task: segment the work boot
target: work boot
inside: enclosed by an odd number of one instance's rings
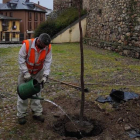
[[[34,115],[33,118],[33,119],[37,120],[41,122],[44,122],[45,119],[44,118],[42,115],[38,116]]]
[[[26,118],[24,117],[20,118],[18,118],[18,121],[20,125],[24,125],[26,122]]]

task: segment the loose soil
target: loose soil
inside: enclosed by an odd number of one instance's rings
[[[116,140],[127,140],[131,139],[128,134],[127,131],[131,129],[136,128],[140,129],[140,100],[138,99],[134,99],[136,100],[131,100],[127,102],[121,103],[114,111],[110,112],[110,113],[103,109],[95,102],[90,102],[92,101],[85,102],[84,122],[85,121],[92,123],[94,127],[98,127],[93,132],[92,136],[85,137],[80,139],[87,140]],[[45,123],[43,124],[42,129],[46,131],[52,131],[53,133],[53,138],[56,139],[74,140],[78,138],[72,137],[66,137],[65,135],[64,127],[65,123],[70,122],[71,122],[63,112],[53,105],[49,103],[45,102],[43,102],[44,112],[44,114],[46,117]],[[76,125],[75,120],[79,120],[79,116],[80,100],[76,98],[68,98],[64,96],[62,96],[55,99],[54,102],[61,106],[71,118],[74,124],[75,123]],[[79,128],[77,127],[75,126],[75,128]]]
[[[65,124],[72,121],[75,125],[73,126],[70,125],[66,127],[72,127],[68,129],[75,129],[79,130],[77,129],[79,128],[75,122],[75,121],[79,121],[80,105],[80,99],[78,98],[72,98],[62,95],[61,95],[53,100],[53,101],[63,109],[63,111],[62,111],[57,107],[50,103],[42,101],[42,104],[44,109],[43,114],[45,118],[45,123],[37,122],[31,118],[32,114],[30,109],[28,110],[29,114],[27,117],[27,122],[26,124],[22,126],[17,124],[18,130],[16,127],[16,130],[12,129],[7,132],[13,132],[13,134],[9,136],[9,139],[14,140],[19,139],[38,140],[38,139],[45,140],[74,140],[78,139],[85,140],[131,140],[134,138],[130,138],[127,132],[127,130],[129,130],[135,128],[140,129],[140,99],[130,100],[131,101],[121,103],[117,108],[113,108],[113,105],[112,107],[114,111],[109,112],[104,109],[101,108],[101,107],[97,102],[93,101],[85,101],[84,121],[88,122],[92,124],[94,128],[91,135],[88,136],[88,135],[82,138],[79,134],[75,136],[75,135],[66,133],[65,130]],[[3,140],[7,139],[8,137],[3,135],[1,135],[2,139]],[[71,119],[71,120],[66,116],[68,115]],[[13,136],[13,138],[10,137]]]

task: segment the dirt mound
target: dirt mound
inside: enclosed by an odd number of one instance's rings
[[[72,139],[72,140],[77,139],[85,139],[83,140],[90,139],[108,140],[112,139],[127,140],[131,139],[126,131],[130,130],[131,129],[136,128],[140,129],[140,99],[135,100],[131,100],[127,102],[124,102],[119,105],[117,109],[114,109],[114,111],[110,113],[101,108],[94,102],[89,101],[85,103],[84,121],[92,123],[94,127],[95,125],[99,127],[101,131],[99,134],[99,130],[96,134],[90,136],[86,136],[82,138],[80,136],[79,138],[72,135],[66,135],[64,128],[65,124],[72,121],[65,115],[67,114],[76,125],[75,120],[79,120],[80,106],[80,100],[75,98],[74,99],[63,97],[62,96],[55,99],[54,102],[63,108],[63,109],[66,113],[66,114],[61,111],[60,109],[53,105],[47,102],[43,102],[44,114],[52,125],[52,127],[47,127],[47,129],[51,129],[52,132],[53,130],[53,135],[59,137],[59,139],[63,139],[67,140]],[[51,112],[51,117],[48,117],[48,113],[49,115]]]

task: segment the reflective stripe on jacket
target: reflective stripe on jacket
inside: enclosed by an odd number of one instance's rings
[[[43,67],[44,62],[47,54],[50,52],[51,48],[51,44],[49,44],[48,50],[47,48],[43,50],[40,51],[42,52],[38,52],[33,48],[31,48],[32,42],[35,40],[33,39],[27,39],[29,40],[25,40],[22,42],[26,44],[26,51],[27,55],[26,62],[27,67],[30,74],[35,74],[39,72]]]

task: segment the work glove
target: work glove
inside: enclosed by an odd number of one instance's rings
[[[24,74],[24,81],[26,82],[30,80],[31,78],[31,74],[27,72]]]
[[[43,78],[41,80],[42,88],[44,88],[44,85],[47,81],[48,83],[48,75],[43,75]]]

